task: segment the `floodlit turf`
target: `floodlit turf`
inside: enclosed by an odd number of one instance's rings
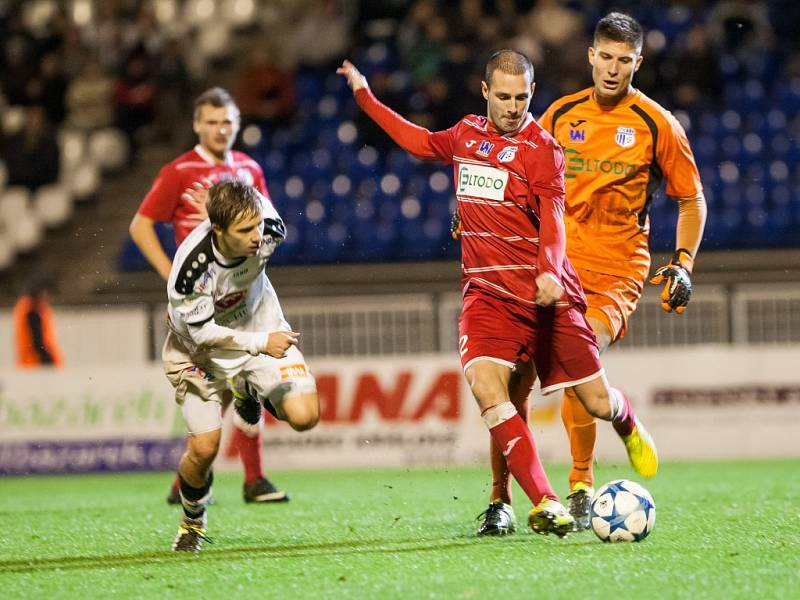
[[[504,539],[475,538],[476,515],[484,508],[488,476],[480,469],[445,469],[275,473],[274,480],[293,495],[290,504],[268,506],[244,504],[240,498],[240,474],[218,474],[214,491],[218,503],[210,508],[209,534],[215,541],[198,556],[177,555],[169,550],[181,510],[163,502],[170,479],[168,474],[20,478],[0,479],[0,598],[235,598],[486,598],[571,598],[797,598],[800,567],[800,515],[798,511],[798,461],[664,464],[656,480],[644,482],[657,503],[657,525],[648,539],[640,544],[603,544],[589,531],[562,539],[534,535],[524,525],[529,503],[517,489],[518,534]],[[598,482],[634,475],[627,467],[597,469]],[[550,476],[564,489],[565,470],[553,468]]]

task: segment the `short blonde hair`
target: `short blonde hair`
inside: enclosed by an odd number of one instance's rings
[[[261,195],[257,189],[251,186],[235,180],[218,182],[210,188],[207,204],[207,210],[210,222],[224,230],[228,228],[232,223],[243,217],[248,217],[260,215],[262,210]]]

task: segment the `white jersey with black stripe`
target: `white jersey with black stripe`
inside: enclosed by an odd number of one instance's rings
[[[186,346],[198,362],[210,362],[226,371],[234,370],[249,358],[260,353],[270,332],[291,329],[284,317],[276,294],[265,272],[265,264],[285,235],[283,223],[268,200],[264,199],[263,242],[256,255],[230,260],[221,255],[214,241],[210,222],[206,220],[195,228],[178,248],[168,282],[169,317],[171,329],[184,340]]]

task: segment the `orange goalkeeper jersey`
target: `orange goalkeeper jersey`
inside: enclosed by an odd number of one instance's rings
[[[564,150],[566,162],[566,202],[565,215],[568,255],[576,268],[645,281],[650,265],[648,242],[649,226],[648,211],[654,195],[664,178],[667,182],[666,194],[678,198],[695,196],[702,191],[699,174],[684,129],[670,113],[638,90],[615,107],[603,107],[593,99],[592,87],[556,100],[539,120],[541,126],[552,134]]]

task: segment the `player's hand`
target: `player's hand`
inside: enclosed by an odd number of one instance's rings
[[[458,210],[456,209],[451,217],[450,226],[451,237],[455,240],[460,239],[462,234],[462,224]]]
[[[535,299],[536,304],[540,306],[550,306],[559,300],[563,295],[564,289],[556,277],[549,273],[543,273],[536,277],[535,283],[537,287],[537,291]]]
[[[292,345],[297,345],[298,341],[299,332],[289,331],[278,331],[272,332],[268,336],[266,347],[262,352],[276,358],[281,358],[285,357],[288,350]]]
[[[208,178],[193,183],[192,187],[186,189],[181,196],[196,212],[188,217],[199,222],[205,220],[208,216],[206,205],[208,199],[209,191],[212,183]]]
[[[349,60],[344,60],[341,67],[337,68],[336,73],[342,75],[346,78],[347,83],[354,93],[360,89],[369,87],[366,79],[354,65]]]
[[[691,297],[692,289],[690,274],[693,263],[692,255],[686,249],[677,249],[668,264],[658,269],[650,280],[652,284],[659,285],[664,284],[661,295],[661,308],[667,312],[683,313]]]

